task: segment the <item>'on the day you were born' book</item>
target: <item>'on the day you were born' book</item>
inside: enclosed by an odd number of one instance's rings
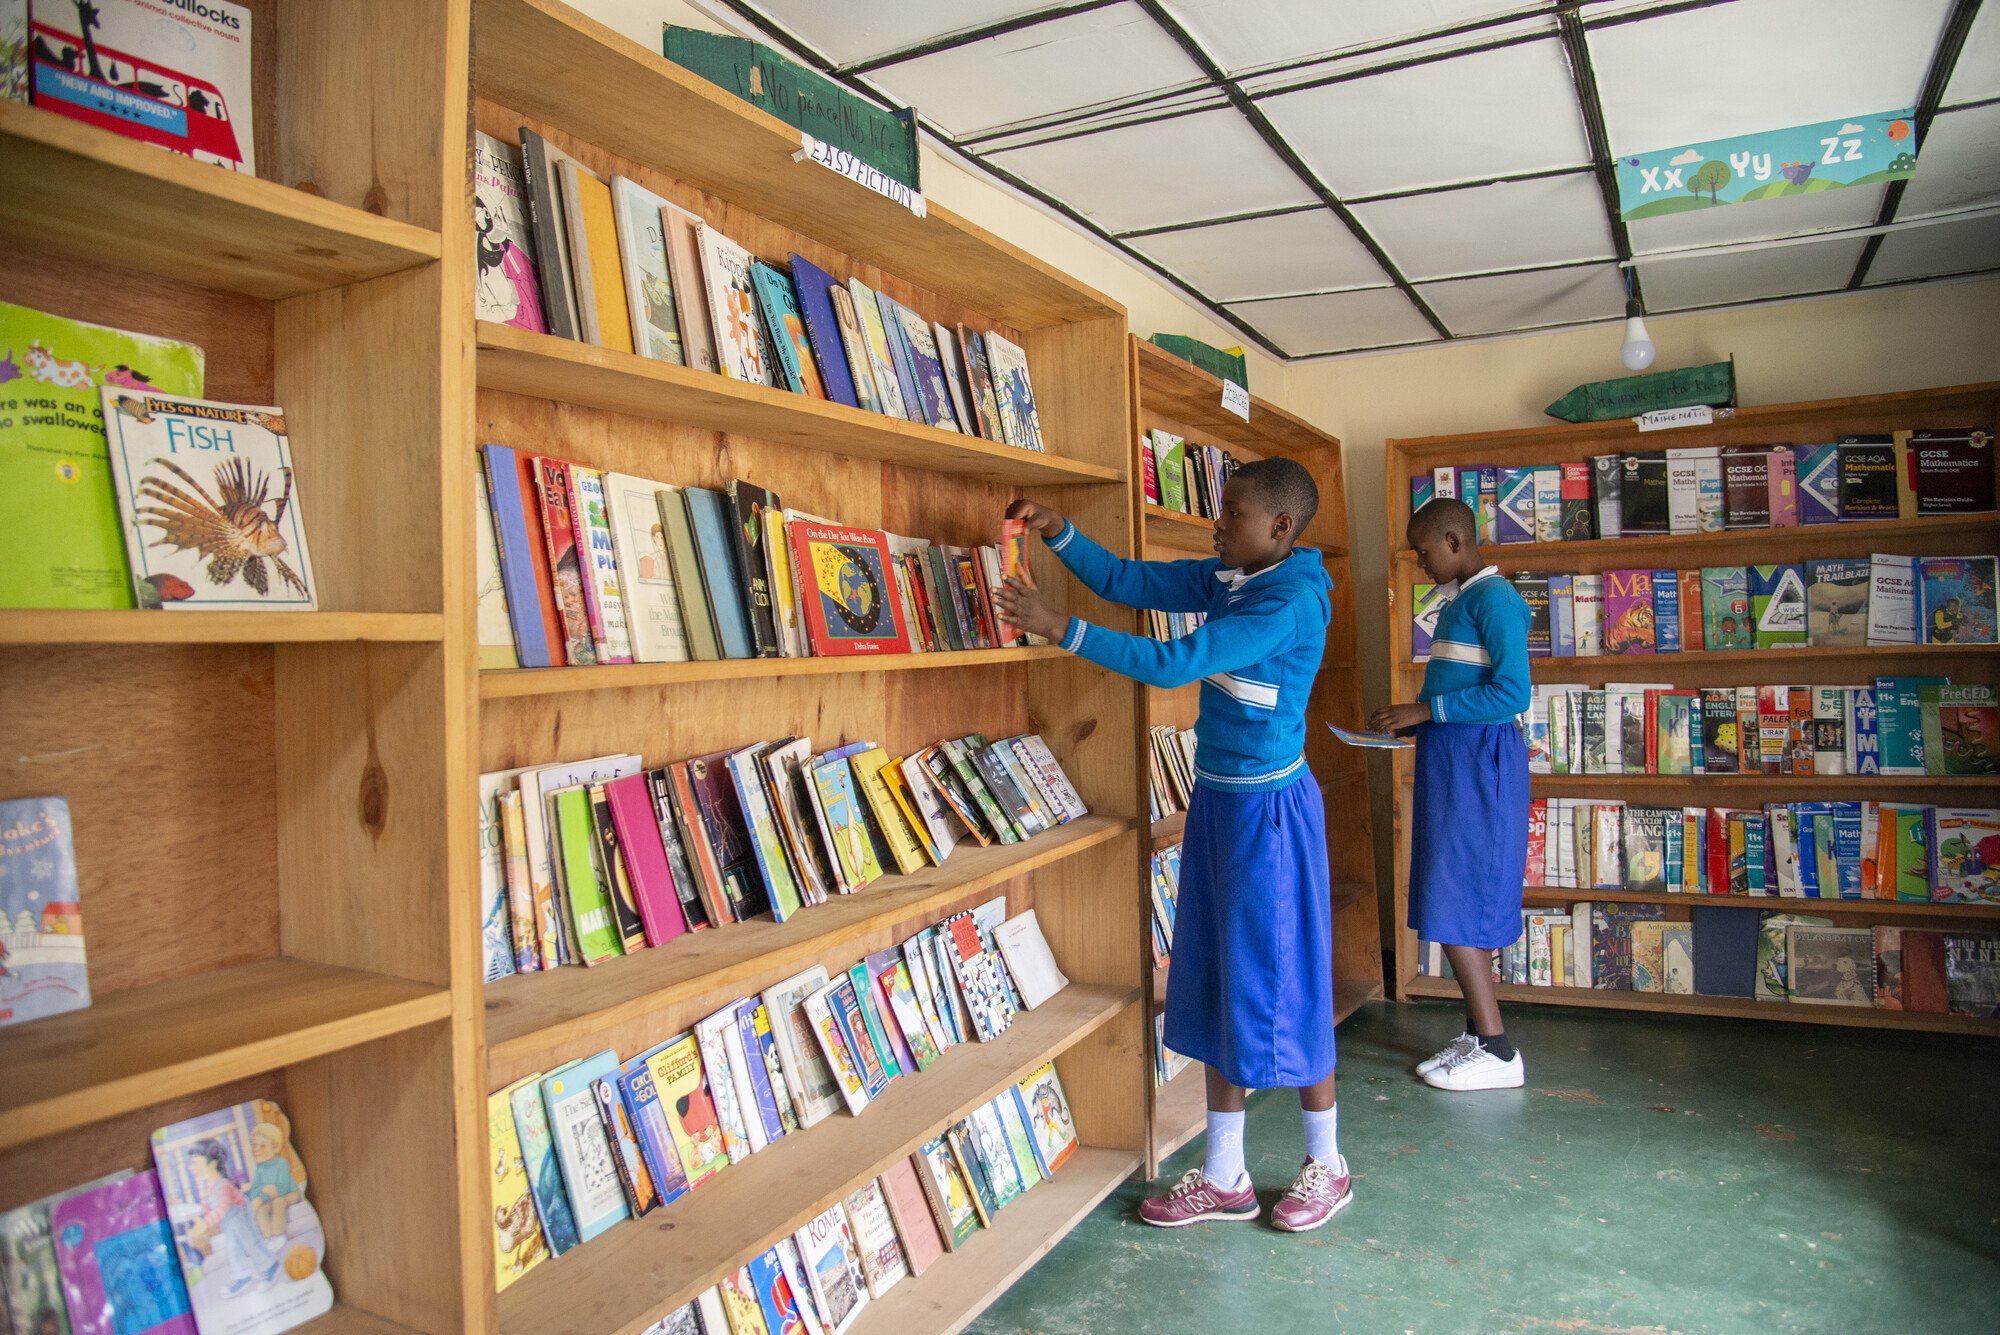
[[[238,405],[108,386],[102,392],[110,459],[136,599],[142,608],[314,611],[317,605],[283,412],[278,407]]]

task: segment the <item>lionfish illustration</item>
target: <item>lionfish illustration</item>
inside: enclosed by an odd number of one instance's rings
[[[161,504],[136,507],[140,523],[160,528],[165,536],[149,546],[172,546],[179,550],[196,549],[209,561],[206,572],[213,586],[228,586],[240,572],[248,585],[261,595],[269,592],[265,558],[269,558],[285,582],[303,595],[307,592],[304,582],[279,556],[288,548],[279,528],[292,496],[292,472],[282,468],[283,487],[272,514],[264,513],[270,480],[239,458],[217,464],[213,479],[223,498],[218,502],[192,476],[168,459],[156,458],[150,462],[164,466],[194,490],[194,496],[169,481],[150,475],[141,480],[140,498]]]

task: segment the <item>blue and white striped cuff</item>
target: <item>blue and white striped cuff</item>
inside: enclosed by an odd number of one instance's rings
[[[1073,654],[1080,653],[1089,624],[1081,618],[1072,616],[1067,630],[1061,641],[1061,647]]]
[[[1045,539],[1045,544],[1050,550],[1059,552],[1072,541],[1077,531],[1076,527],[1072,522],[1066,521],[1064,528],[1054,540]]]
[[[1272,771],[1259,775],[1220,775],[1202,769],[1198,764],[1195,768],[1196,777],[1210,786],[1225,789],[1253,789],[1277,786],[1282,781],[1290,778],[1306,766],[1305,756],[1301,755],[1292,762]]]

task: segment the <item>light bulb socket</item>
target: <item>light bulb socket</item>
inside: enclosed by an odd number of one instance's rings
[[[1645,312],[1642,303],[1636,298],[1628,298],[1625,307],[1625,315],[1627,319],[1643,318]]]

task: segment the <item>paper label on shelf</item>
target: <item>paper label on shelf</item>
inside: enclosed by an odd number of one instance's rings
[[[794,155],[794,160],[810,159],[909,209],[918,217],[927,217],[926,204],[923,194],[867,164],[846,151],[801,132],[802,149]]]
[[[1714,421],[1714,410],[1709,405],[1695,405],[1649,412],[1633,419],[1639,431],[1643,432],[1695,425],[1708,425]]]
[[[1247,422],[1249,420],[1250,402],[1247,388],[1232,381],[1223,381],[1221,407]]]

